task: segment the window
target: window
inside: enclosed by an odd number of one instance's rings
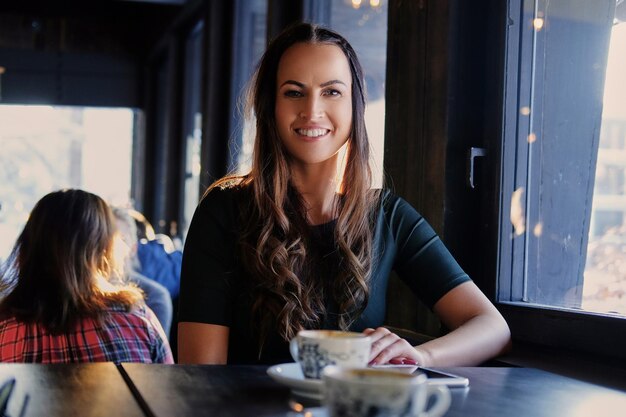
[[[516,334],[525,340],[563,347],[575,347],[611,355],[622,355],[624,338],[615,326],[624,326],[626,313],[626,282],[621,271],[626,268],[626,252],[622,252],[624,199],[624,163],[620,157],[625,150],[626,130],[620,130],[626,119],[626,103],[621,99],[612,104],[613,96],[623,84],[623,59],[624,43],[621,25],[613,19],[616,0],[584,1],[510,0],[507,48],[504,140],[501,155],[501,218],[498,298]]]
[[[47,193],[63,188],[80,188],[97,194],[112,204],[123,205],[130,204],[132,146],[135,111],[130,109],[3,105],[0,108],[0,261],[6,259],[25,223],[35,203]]]

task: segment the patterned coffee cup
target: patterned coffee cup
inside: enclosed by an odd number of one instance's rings
[[[419,371],[409,374],[397,371],[371,368],[367,369],[354,369],[329,366],[323,370],[323,381],[324,401],[330,417],[440,417],[448,410],[451,401],[449,389],[444,386],[430,386],[427,382],[427,376]],[[430,401],[432,396],[435,401]]]
[[[358,368],[359,367],[367,367],[371,348],[371,338],[361,333],[329,330],[302,330],[290,341],[290,348],[291,354],[295,361],[299,363],[305,378],[320,379],[324,368],[329,365],[334,365]]]

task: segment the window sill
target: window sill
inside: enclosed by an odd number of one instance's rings
[[[514,346],[511,352],[497,359],[498,365],[504,365],[530,367],[539,369],[586,382],[603,386],[609,388],[626,391],[626,364],[615,359],[580,354],[562,349],[547,348],[519,342],[514,342]]]

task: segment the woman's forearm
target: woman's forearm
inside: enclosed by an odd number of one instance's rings
[[[448,334],[415,347],[422,359],[419,365],[428,366],[468,366],[477,365],[489,359],[504,353],[511,347],[511,335],[507,324],[501,316],[492,314],[484,314],[476,316]]]

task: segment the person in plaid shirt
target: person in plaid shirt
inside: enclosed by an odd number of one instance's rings
[[[0,270],[0,290],[3,296],[0,302],[0,362],[62,363],[111,361],[116,362],[173,363],[173,356],[164,332],[154,313],[145,305],[142,294],[136,287],[125,284],[120,262],[116,260],[116,240],[119,239],[111,211],[107,204],[95,194],[73,189],[53,192],[43,197],[35,206],[7,261]]]

